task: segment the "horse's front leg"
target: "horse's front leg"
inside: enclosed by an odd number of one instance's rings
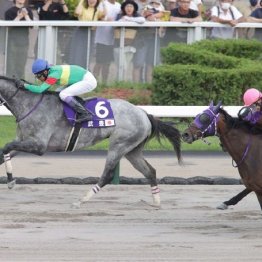
[[[5,145],[3,149],[1,156],[0,154],[0,159],[3,159],[5,164],[6,171],[7,177],[7,184],[9,189],[12,189],[15,185],[16,181],[13,177],[13,174],[11,160],[11,151],[17,151],[30,153],[34,154],[41,155],[45,152],[46,147],[41,144],[31,140],[27,140],[23,141],[14,141]]]

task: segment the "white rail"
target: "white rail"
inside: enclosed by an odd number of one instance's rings
[[[139,106],[143,109],[148,113],[153,115],[157,117],[194,117],[198,114],[202,112],[204,110],[208,108],[208,106]],[[239,106],[225,106],[224,108],[231,116],[236,117],[238,112],[239,111],[241,107]]]
[[[209,106],[138,106],[147,112],[148,113],[153,115],[157,117],[194,117],[198,114],[204,110]],[[231,116],[236,117],[238,112],[239,111],[241,107],[239,106],[225,106],[224,108]],[[1,106],[3,107],[0,107],[0,115],[12,115],[10,111],[5,107]]]

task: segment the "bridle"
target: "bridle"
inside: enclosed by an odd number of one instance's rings
[[[219,117],[219,113],[216,114],[209,108],[202,113],[203,114],[205,113],[211,117],[210,123],[206,126],[204,126],[200,123],[199,118],[201,114],[197,115],[194,121],[188,128],[191,130],[195,128],[197,128],[197,131],[195,135],[194,136],[194,132],[191,132],[193,137],[193,141],[200,139],[202,139],[205,143],[209,143],[203,139],[207,136],[211,136],[216,135],[217,137],[217,124]]]
[[[15,97],[19,91],[20,89],[18,86],[17,89],[14,94],[10,95],[12,96],[7,99],[4,99],[1,95],[0,93],[0,106],[4,105],[8,106],[9,109],[8,102],[9,101]]]
[[[11,109],[8,102],[14,98],[18,93],[20,91],[20,87],[18,86],[17,86],[16,82],[15,82],[17,90],[13,93],[15,94],[10,95],[12,96],[7,99],[4,99],[1,95],[0,93],[0,106],[6,106],[13,114],[14,116],[14,114]]]
[[[189,130],[192,130],[193,128],[197,128],[198,129],[195,135],[192,135],[194,141],[200,139],[201,139],[206,143],[207,143],[204,139],[204,137],[209,136],[218,136],[217,128],[217,124],[219,119],[219,111],[217,114],[214,112],[209,108],[202,113],[203,114],[207,114],[211,118],[210,122],[207,127],[202,127],[199,119],[201,114],[197,115],[193,123],[189,126]],[[232,166],[236,168],[240,166],[243,162],[247,155],[249,151],[251,143],[251,135],[249,135],[249,139],[243,154],[240,161],[237,164],[232,158]],[[192,134],[194,133],[191,131]]]

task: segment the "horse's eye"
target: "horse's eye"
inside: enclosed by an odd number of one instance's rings
[[[210,116],[207,114],[204,113],[200,115],[199,118],[200,123],[205,125],[210,123]]]

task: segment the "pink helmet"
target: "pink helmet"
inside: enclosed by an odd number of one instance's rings
[[[249,106],[256,102],[261,98],[262,98],[262,95],[260,91],[254,88],[251,88],[247,90],[246,91],[244,94],[243,98],[245,106]]]

